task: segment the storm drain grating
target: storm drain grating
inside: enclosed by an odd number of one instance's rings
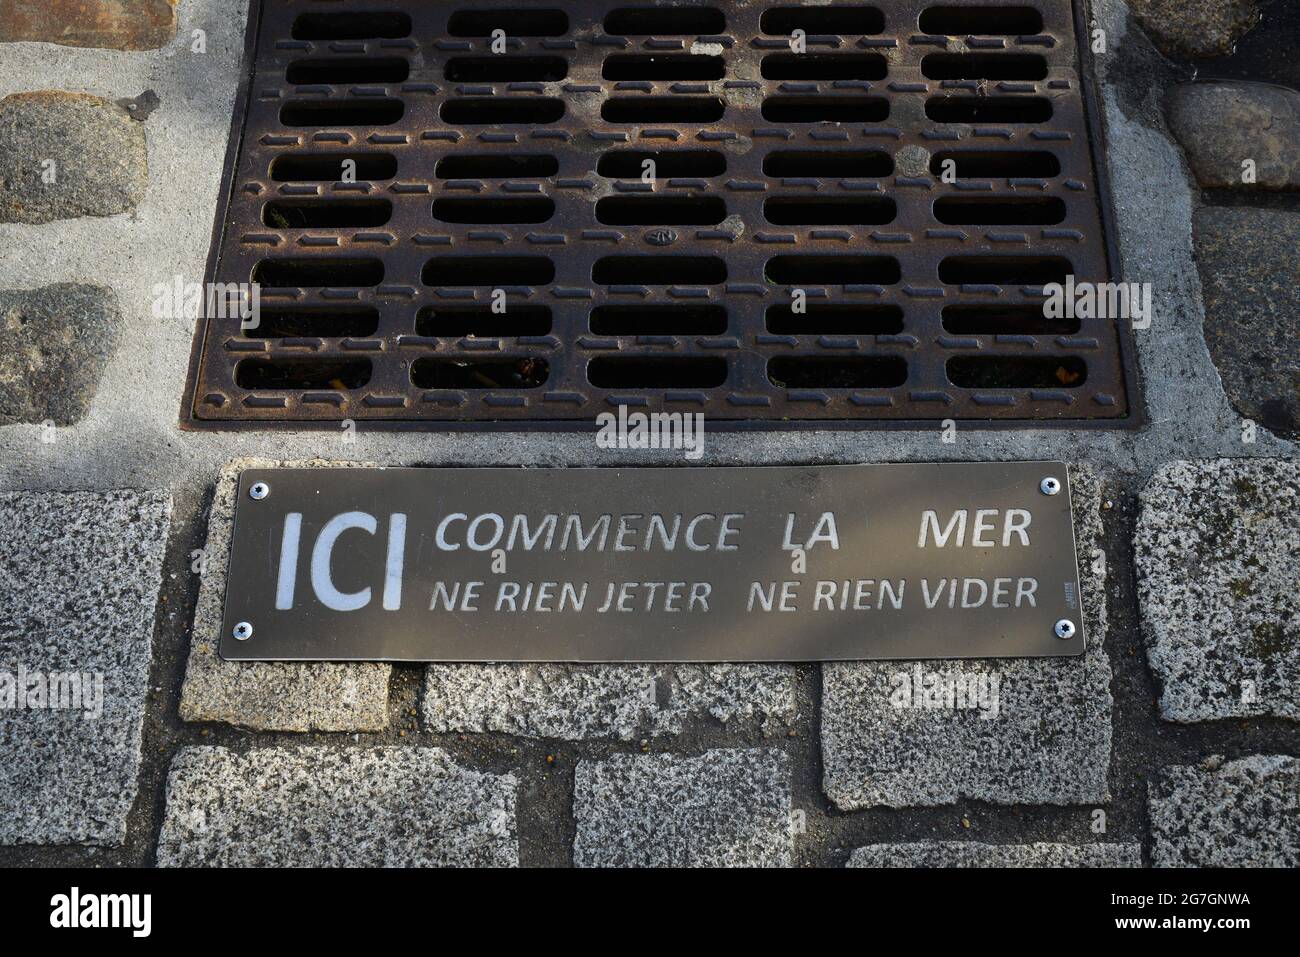
[[[1114,318],[1046,318],[1042,304],[1045,283],[1108,281],[1108,255],[1070,2],[1057,0],[1015,6],[894,0],[869,5],[685,4],[622,7],[585,0],[524,5],[383,0],[265,0],[254,7],[250,38],[252,65],[212,258],[211,282],[259,284],[262,310],[256,329],[219,316],[201,322],[186,407],[194,427],[354,420],[394,426],[587,421],[619,404],[778,427],[820,423],[902,423],[944,419],[1118,425],[1129,419],[1133,381],[1128,337]]]

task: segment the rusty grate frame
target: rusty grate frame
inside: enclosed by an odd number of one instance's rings
[[[350,305],[376,309],[380,320],[374,335],[351,337],[246,337],[231,320],[199,320],[182,414],[184,428],[330,428],[346,418],[380,429],[590,428],[596,415],[620,404],[647,411],[704,412],[715,428],[918,428],[951,418],[974,427],[1130,428],[1143,421],[1128,323],[1086,318],[1073,334],[956,334],[943,327],[944,306],[1039,303],[1040,286],[938,282],[939,261],[961,255],[1065,256],[1079,281],[1106,281],[1117,258],[1105,175],[1090,151],[1101,127],[1075,41],[1084,15],[1067,0],[1026,0],[1046,24],[1036,35],[943,37],[912,29],[931,0],[876,0],[886,19],[882,33],[858,35],[808,33],[808,52],[879,53],[887,59],[887,77],[872,81],[794,82],[762,78],[763,57],[788,52],[788,39],[762,33],[760,15],[782,4],[683,3],[724,11],[727,29],[717,36],[608,36],[599,24],[617,2],[557,0],[535,6],[565,11],[570,25],[564,36],[509,38],[509,56],[560,56],[568,62],[566,79],[539,83],[460,83],[444,80],[444,63],[453,56],[488,55],[488,40],[447,37],[447,19],[456,11],[511,7],[481,0],[432,4],[407,0],[259,0],[254,4],[207,277],[210,282],[247,282],[266,258],[379,258],[386,264],[382,284],[364,289],[311,288],[263,290],[263,309]],[[438,255],[550,256],[558,270],[549,284],[508,288],[510,305],[544,305],[552,311],[551,332],[526,338],[416,336],[416,315],[432,305],[486,304],[489,289],[424,285],[424,265]],[[910,145],[928,150],[1048,150],[1060,160],[1060,176],[946,184],[934,175],[780,179],[763,174],[764,157],[779,150],[881,150],[894,156]],[[771,333],[766,310],[788,303],[790,287],[766,280],[767,260],[789,254],[892,256],[901,266],[897,283],[802,284],[811,304],[896,305],[904,311],[902,330],[881,335]],[[642,184],[594,175],[599,153],[610,150],[713,149],[726,155],[725,175],[656,182],[654,195],[721,198],[728,218],[718,225],[666,228],[605,226],[593,216],[597,197],[641,195]],[[708,357],[727,361],[726,385],[713,388],[595,388],[586,380],[586,364],[607,356]],[[900,357],[908,364],[905,383],[885,388],[779,387],[768,378],[768,360],[784,357]],[[972,356],[1082,360],[1088,373],[1084,387],[958,388],[947,378],[947,359]],[[588,322],[601,305],[720,304],[728,311],[725,333],[712,335],[595,335]],[[1061,199],[1067,211],[1063,223],[1040,227],[950,227],[933,218],[935,199],[1010,192]],[[597,286],[589,271],[604,256],[644,254],[723,257],[727,281],[708,285]],[[271,182],[270,165],[282,153],[312,151],[396,154],[399,172],[385,181],[311,186]],[[264,226],[264,203],[302,196],[391,200],[393,218],[379,228],[290,230]],[[247,360],[371,361],[371,377],[362,388],[251,389],[236,384],[235,364]],[[776,227],[764,220],[764,200],[773,196],[893,199],[898,213],[887,225]],[[719,47],[728,67],[722,80],[646,82],[602,79],[607,54],[687,52],[695,43]],[[929,52],[1031,51],[1047,59],[1048,75],[1042,81],[994,82],[926,79],[920,63]],[[421,358],[520,362],[527,378],[538,358],[547,363],[547,382],[534,388],[416,388],[410,367]],[[568,106],[560,122],[524,127],[451,127],[438,118],[444,100],[469,97],[562,97]],[[1040,124],[932,122],[924,114],[927,97],[990,92],[1003,96],[1050,96],[1054,117]],[[430,212],[435,198],[495,195],[551,198],[557,208],[546,223],[498,227],[439,223]],[[631,97],[717,96],[727,104],[724,122],[623,124],[601,120],[599,104],[615,93]],[[284,101],[403,100],[404,116],[393,125],[294,130],[279,125]],[[766,98],[865,95],[887,98],[890,116],[868,123],[774,123],[761,116]],[[290,87],[284,73],[293,60],[396,56],[411,62],[405,82]],[[290,28],[299,13],[408,13],[410,36],[366,41],[293,41]],[[433,171],[438,157],[469,153],[548,153],[560,162],[555,175],[523,180],[438,180]],[[987,7],[971,0],[945,0],[948,7]]]

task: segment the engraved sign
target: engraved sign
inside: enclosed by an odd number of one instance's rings
[[[730,662],[1071,656],[1083,653],[1084,636],[1066,466],[1060,463],[949,463],[845,466],[565,469],[252,469],[241,474],[220,650],[225,659],[516,662]]]

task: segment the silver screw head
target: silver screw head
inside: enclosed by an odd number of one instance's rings
[[[1067,640],[1075,636],[1077,630],[1074,622],[1068,619],[1062,619],[1057,621],[1054,627],[1054,632],[1057,637],[1064,640]]]
[[[233,637],[239,641],[245,641],[252,637],[254,629],[251,623],[244,621],[235,625],[232,631]]]
[[[250,497],[255,500],[260,500],[264,499],[269,495],[270,489],[269,485],[265,482],[257,482],[252,485],[249,490]]]
[[[1040,491],[1044,494],[1050,496],[1057,495],[1061,489],[1061,484],[1060,480],[1051,476],[1043,478],[1040,482]]]

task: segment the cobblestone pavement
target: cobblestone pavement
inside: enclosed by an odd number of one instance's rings
[[[961,674],[998,676],[1000,715],[893,709],[887,695],[899,663],[691,666],[268,664],[223,662],[215,654],[237,471],[252,464],[455,465],[670,464],[667,454],[608,451],[575,434],[360,434],[354,446],[325,434],[180,433],[176,424],[194,323],[154,317],[156,284],[202,280],[243,43],[246,4],[237,0],[94,0],[10,5],[22,14],[0,25],[0,423],[0,663],[0,698],[18,674],[91,673],[78,711],[0,709],[0,864],[656,866],[1170,866],[1300,864],[1300,476],[1295,444],[1300,391],[1296,340],[1300,93],[1246,78],[1194,83],[1189,59],[1253,48],[1250,30],[1270,4],[1091,1],[1086,19],[1105,33],[1105,51],[1095,56],[1124,280],[1154,284],[1155,321],[1136,335],[1148,423],[1138,432],[961,431],[952,445],[936,431],[716,435],[702,465],[1063,458],[1070,463],[1089,649],[1082,659],[950,663]],[[42,190],[47,158],[67,174]]]

